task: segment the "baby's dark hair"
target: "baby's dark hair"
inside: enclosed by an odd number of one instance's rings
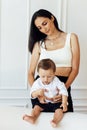
[[[56,66],[54,62],[50,59],[43,59],[41,60],[40,60],[37,67],[37,69],[38,73],[40,68],[45,70],[52,69],[54,73],[56,70]]]

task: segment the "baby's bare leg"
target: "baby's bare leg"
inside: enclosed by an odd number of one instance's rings
[[[36,120],[40,114],[40,113],[43,109],[40,107],[36,105],[33,109],[31,115],[25,115],[23,116],[23,120],[24,120],[30,123],[34,124]]]
[[[57,109],[54,114],[53,120],[51,120],[51,123],[52,127],[57,127],[58,122],[61,121],[62,117],[63,119],[63,110],[61,109]]]

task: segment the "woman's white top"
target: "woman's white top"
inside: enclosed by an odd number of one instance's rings
[[[33,92],[39,89],[44,89],[48,91],[45,91],[44,95],[45,93],[45,97],[46,96],[50,98],[51,98],[57,95],[58,94],[60,94],[68,96],[68,93],[66,88],[63,82],[62,82],[55,76],[51,83],[47,84],[49,85],[44,85],[39,77],[33,84],[30,91],[30,97],[32,98],[31,94],[32,96],[32,92]],[[52,102],[50,100],[46,100],[46,102]]]
[[[44,43],[45,42],[40,43],[41,54],[40,55],[40,60],[43,59],[49,58],[54,61],[54,62],[56,65],[56,67],[71,67],[72,62],[71,64],[72,56],[72,55],[70,43],[70,38],[71,34],[67,34],[65,43],[64,47],[59,49],[53,50],[50,51],[46,50]]]

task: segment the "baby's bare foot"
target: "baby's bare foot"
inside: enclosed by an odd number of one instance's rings
[[[35,122],[34,117],[26,115],[23,116],[23,120],[24,120],[32,124],[36,123]]]
[[[57,125],[55,121],[53,119],[51,122],[52,127],[55,127],[53,128],[57,127]]]

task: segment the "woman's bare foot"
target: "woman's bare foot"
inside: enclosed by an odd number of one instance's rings
[[[53,128],[57,127],[57,125],[55,121],[53,119],[51,122],[52,127],[55,127]]]
[[[23,116],[23,120],[24,120],[32,124],[36,123],[35,122],[35,120],[33,116],[25,115]]]

